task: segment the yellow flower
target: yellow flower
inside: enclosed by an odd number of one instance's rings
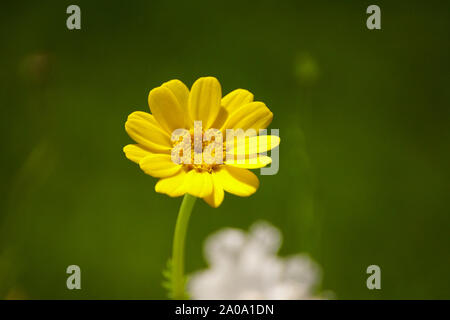
[[[248,170],[261,168],[271,163],[271,158],[260,154],[277,146],[279,142],[278,136],[239,136],[234,145],[223,141],[223,156],[219,156],[223,161],[210,162],[201,157],[202,151],[216,143],[215,139],[205,139],[205,133],[210,128],[218,129],[225,137],[229,129],[246,131],[253,128],[257,133],[268,126],[272,120],[273,115],[263,102],[253,102],[253,94],[243,89],[234,90],[222,98],[220,82],[215,77],[204,77],[197,80],[190,90],[179,80],[172,80],[150,91],[148,99],[151,114],[139,111],[134,112],[128,116],[125,126],[126,131],[137,144],[131,144],[124,147],[126,157],[139,165],[144,172],[159,179],[155,187],[156,192],[163,193],[173,197],[181,196],[187,193],[203,199],[212,207],[217,207],[222,203],[225,191],[240,196],[249,196],[255,192],[259,186],[259,181],[255,174]],[[185,161],[181,163],[173,161],[173,154],[181,155],[179,148],[185,146],[185,141],[173,136],[176,129],[185,129],[195,141],[194,131],[200,129],[200,161]],[[244,163],[225,157],[229,154],[245,156]],[[198,159],[193,140],[189,147],[192,159]],[[238,147],[240,141],[246,142],[245,149]],[[194,130],[194,121],[201,121],[201,127],[196,126]]]

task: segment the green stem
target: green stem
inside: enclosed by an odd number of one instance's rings
[[[176,300],[185,299],[185,288],[184,263],[185,239],[189,220],[193,207],[197,198],[188,194],[185,194],[179,211],[175,229],[173,244],[172,264],[173,298]]]

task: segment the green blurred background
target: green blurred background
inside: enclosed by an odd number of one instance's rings
[[[176,215],[181,200],[154,193],[155,179],[146,175],[122,154],[122,147],[132,141],[123,129],[127,115],[136,110],[148,111],[147,96],[149,90],[175,77],[190,86],[199,76],[212,75],[220,79],[224,93],[240,87],[252,91],[257,99],[265,102],[275,115],[271,127],[281,129],[280,172],[274,176],[262,176],[260,190],[249,199],[227,195],[222,206],[215,210],[198,200],[191,220],[187,248],[187,272],[206,267],[202,252],[203,241],[211,232],[227,226],[247,229],[255,220],[268,220],[282,230],[284,237],[281,256],[306,251],[323,267],[323,289],[331,289],[339,299],[450,298],[450,169],[450,74],[449,70],[450,2],[400,1],[376,1],[381,8],[382,30],[370,31],[366,27],[368,1],[120,1],[53,1],[3,3],[0,15],[1,50],[0,57],[1,138],[2,142],[0,224],[0,298],[61,299],[165,299],[161,273],[169,256]],[[82,291],[66,289],[66,266],[77,263],[82,269]],[[71,31],[66,28],[66,7],[74,3],[81,7],[82,30]],[[381,291],[366,289],[366,267],[372,264],[382,267]]]

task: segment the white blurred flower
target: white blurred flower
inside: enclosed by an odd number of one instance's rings
[[[286,258],[276,256],[281,244],[281,234],[276,228],[265,222],[259,222],[251,227],[248,234],[241,230],[228,228],[215,233],[206,240],[205,247],[205,256],[211,268],[198,272],[191,276],[188,286],[188,291],[192,299],[211,299],[215,300],[226,299],[253,299],[257,300],[264,299],[317,299],[313,291],[320,280],[319,267],[306,255],[297,255]]]

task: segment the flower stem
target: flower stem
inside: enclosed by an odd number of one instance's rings
[[[172,264],[173,299],[177,300],[181,299],[185,299],[185,288],[184,263],[185,239],[189,220],[193,207],[197,198],[189,194],[185,194],[178,215],[176,223],[173,243]]]

